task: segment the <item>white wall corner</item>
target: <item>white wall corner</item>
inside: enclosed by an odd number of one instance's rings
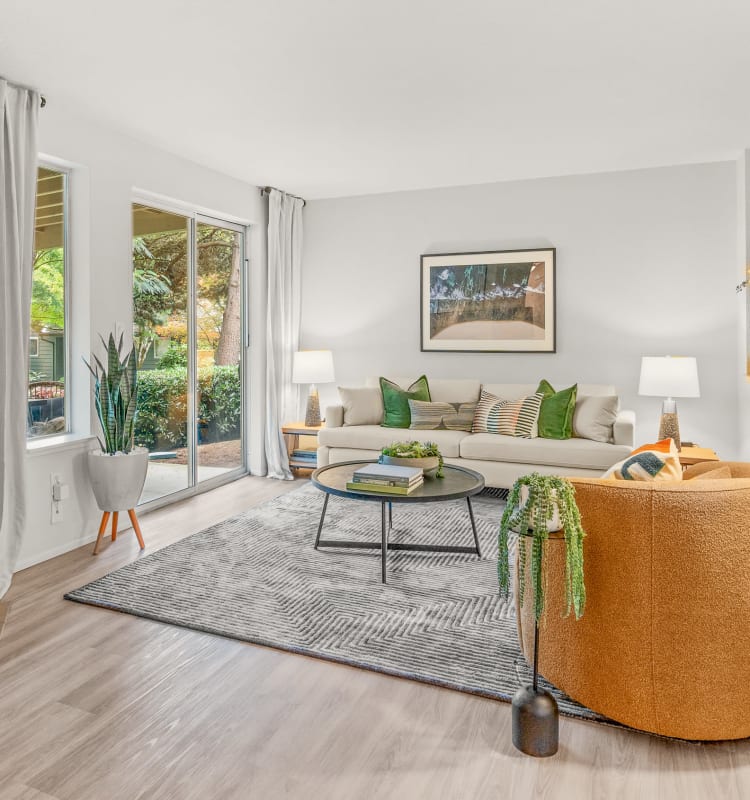
[[[748,376],[748,361],[750,354],[748,327],[750,320],[750,286],[737,294],[738,357],[737,361],[738,443],[739,457],[745,461],[750,461],[750,380]],[[749,279],[748,269],[750,264],[750,158],[750,150],[744,150],[737,162],[737,217],[738,255],[737,284]]]

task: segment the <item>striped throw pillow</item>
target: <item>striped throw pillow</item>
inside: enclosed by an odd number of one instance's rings
[[[540,392],[514,400],[504,400],[493,395],[483,389],[476,410],[472,426],[472,433],[490,433],[508,435],[521,438],[536,438],[538,434],[538,417],[544,395]]]
[[[410,429],[427,430],[450,430],[471,432],[472,424],[477,403],[464,403],[430,402],[409,399],[409,405],[411,416]]]

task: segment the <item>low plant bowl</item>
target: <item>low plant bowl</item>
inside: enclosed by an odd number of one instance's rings
[[[425,477],[435,477],[439,467],[439,458],[436,456],[431,456],[419,458],[397,457],[393,456],[381,455],[379,459],[379,463],[386,464],[418,468],[422,468]]]

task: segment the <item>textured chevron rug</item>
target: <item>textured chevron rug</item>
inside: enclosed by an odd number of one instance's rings
[[[473,502],[483,554],[482,560],[473,555],[394,551],[388,558],[388,585],[380,583],[380,552],[375,550],[314,549],[313,545],[324,495],[310,484],[186,538],[66,595],[69,599],[232,638],[314,656],[508,701],[530,675],[518,646],[513,602],[499,598],[496,577],[497,531],[503,505],[497,497],[478,495]],[[392,541],[472,545],[471,531],[465,501],[394,506]],[[323,538],[378,540],[380,532],[380,504],[330,497]],[[600,721],[604,719],[545,684],[557,697],[562,713]]]

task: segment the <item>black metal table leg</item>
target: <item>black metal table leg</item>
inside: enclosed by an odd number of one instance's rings
[[[476,553],[481,559],[481,552],[475,520],[472,506],[470,497],[466,498],[475,544],[476,548]]]
[[[388,536],[388,531],[389,529],[386,524],[386,503],[385,501],[381,503],[381,515],[382,537],[381,547],[382,569],[382,583],[386,584],[387,580],[386,572],[387,566]]]
[[[328,501],[330,495],[327,493],[325,493],[323,507],[316,538],[314,547],[317,549],[319,544],[322,530],[326,513]]]
[[[392,529],[392,502],[388,501],[389,519],[389,529]]]

